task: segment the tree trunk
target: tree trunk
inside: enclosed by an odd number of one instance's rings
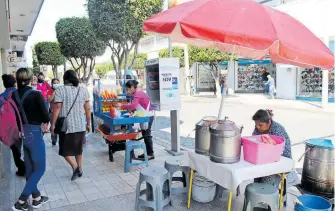
[[[90,58],[90,62],[89,71],[87,76],[84,81],[85,84],[87,85],[89,81],[92,76],[95,65],[95,58]]]
[[[58,75],[57,66],[52,66],[52,69],[54,78],[57,78],[58,80]]]

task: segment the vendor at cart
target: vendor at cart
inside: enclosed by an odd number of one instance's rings
[[[285,145],[284,150],[282,156],[292,159],[291,148],[291,144],[290,139],[285,129],[282,125],[278,123],[273,120],[273,114],[271,110],[264,110],[260,109],[254,114],[252,118],[255,122],[255,128],[253,134],[254,135],[261,135],[266,134],[273,135],[285,138]],[[273,175],[269,176],[255,179],[255,182],[265,183],[272,184],[277,187],[279,184],[281,179],[279,175]]]
[[[129,80],[125,85],[127,94],[134,97],[130,104],[122,104],[118,103],[114,105],[116,106],[114,107],[128,110],[129,112],[133,112],[137,110],[140,111],[147,110],[150,117],[150,120],[147,129],[142,129],[142,135],[144,139],[144,141],[146,145],[146,149],[148,157],[149,160],[154,159],[153,142],[152,140],[151,129],[154,118],[150,100],[149,96],[143,91],[137,87],[138,85],[138,81],[134,80]],[[139,159],[144,159],[144,154],[138,156]]]

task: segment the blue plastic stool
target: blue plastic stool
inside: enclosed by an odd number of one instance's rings
[[[147,168],[149,166],[147,154],[146,147],[145,143],[138,141],[126,141],[125,161],[124,167],[124,171],[125,173],[129,172],[129,168],[132,166],[137,166],[141,165],[146,164]],[[144,161],[142,161],[134,163],[132,161],[132,154],[131,152],[135,149],[143,149],[144,155]]]

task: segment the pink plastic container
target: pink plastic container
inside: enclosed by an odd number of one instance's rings
[[[284,149],[285,141],[285,139],[281,137],[277,136],[270,135],[270,136],[277,144],[275,145],[262,143],[261,140],[261,135],[257,135],[259,136],[250,136],[242,137],[244,160],[248,162],[253,164],[258,165],[276,162],[279,161]]]

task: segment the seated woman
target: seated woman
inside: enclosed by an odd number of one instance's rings
[[[263,110],[261,109],[256,112],[252,118],[255,122],[255,129],[253,133],[253,135],[259,135],[266,134],[278,136],[285,138],[285,144],[284,151],[282,155],[283,156],[288,158],[292,158],[291,151],[291,146],[290,139],[284,127],[280,124],[274,121],[272,117],[273,117],[272,111],[268,110]],[[272,184],[276,186],[278,185],[278,180],[280,183],[280,177],[277,175],[271,175],[273,176],[269,176],[255,179],[255,182],[266,183]]]

